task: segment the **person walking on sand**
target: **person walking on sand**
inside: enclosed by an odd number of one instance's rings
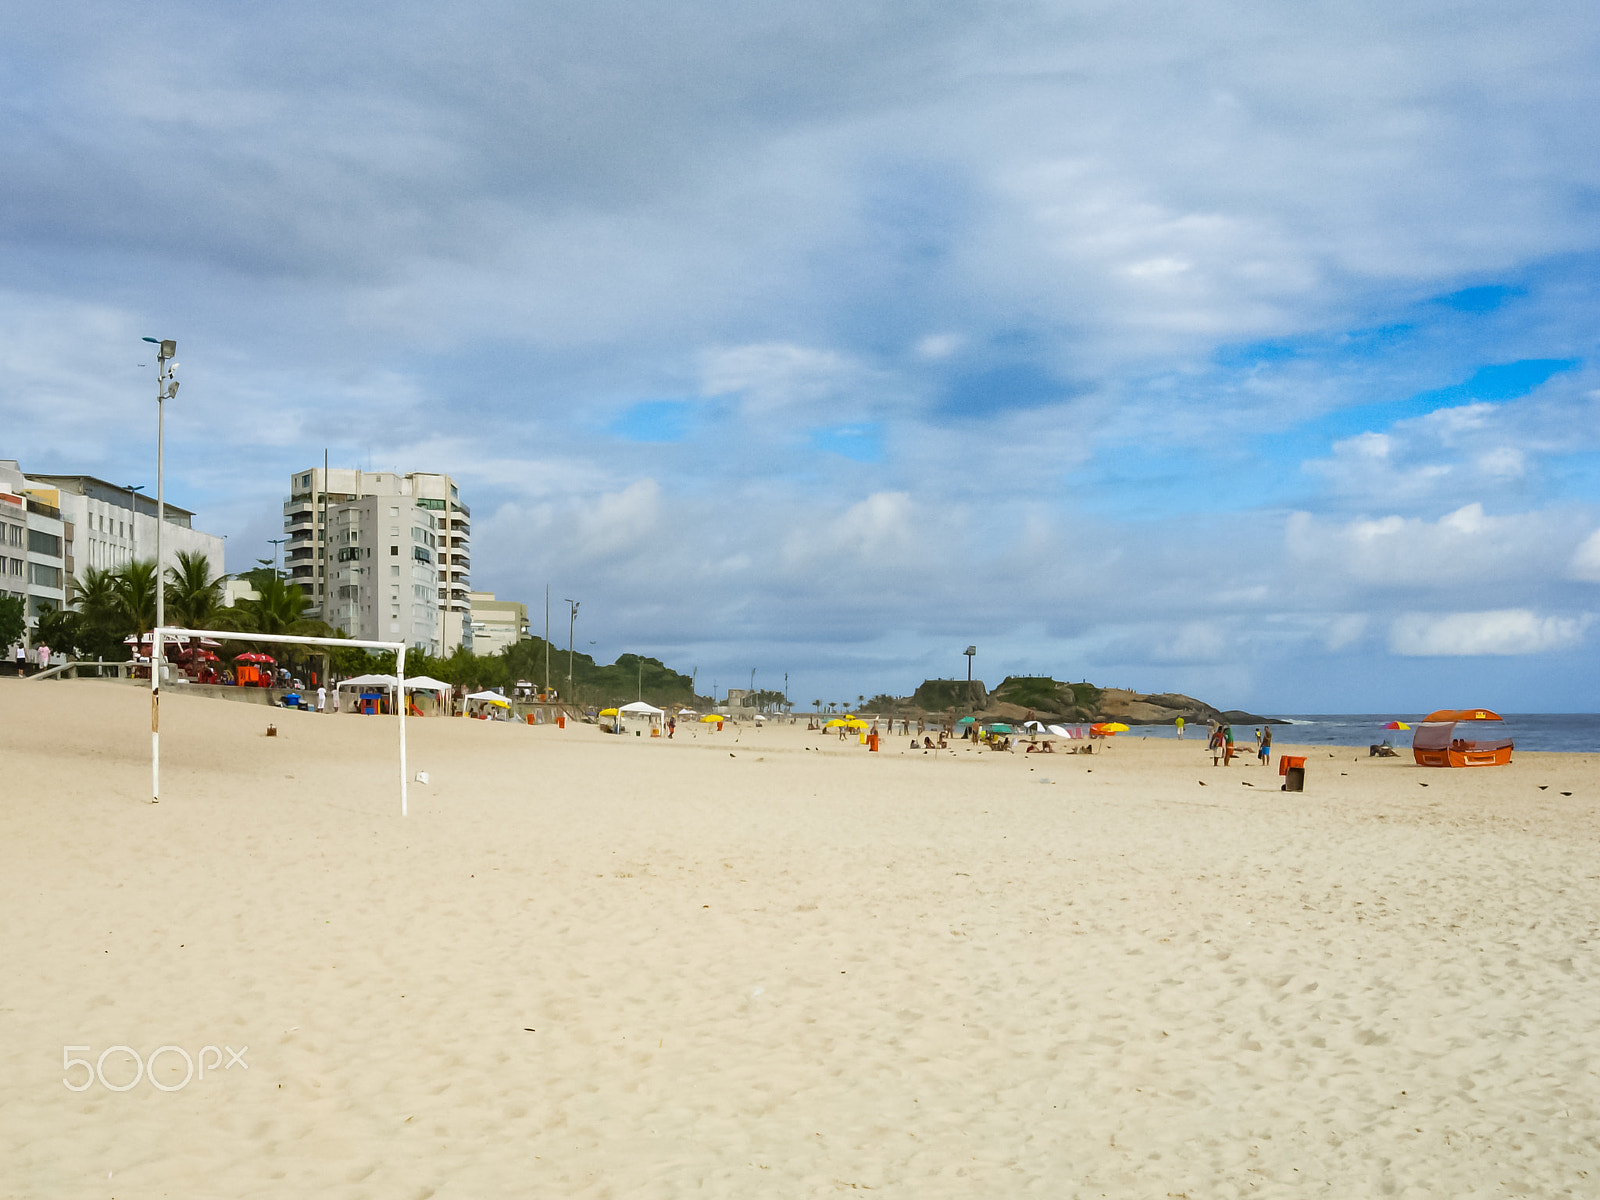
[[[19,677],[26,676],[26,662],[27,654],[25,646],[22,642],[18,642],[15,651],[16,670]]]
[[[1258,756],[1260,764],[1264,767],[1270,766],[1270,762],[1272,742],[1272,730],[1269,724],[1260,731],[1260,743],[1258,747]]]
[[[1229,765],[1234,754],[1234,733],[1230,722],[1223,725],[1222,733],[1223,745],[1223,765]]]
[[[319,684],[317,691],[317,698],[316,711],[321,714],[326,712],[327,691],[325,685]]]
[[[1178,740],[1184,740],[1185,720],[1183,717],[1180,716],[1175,719],[1175,724]]]
[[[48,670],[51,651],[47,644],[41,643],[38,648],[37,653],[38,667],[40,671]]]

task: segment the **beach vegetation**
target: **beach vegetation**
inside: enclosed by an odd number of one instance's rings
[[[132,560],[113,573],[113,586],[118,607],[129,632],[138,634],[141,638],[153,628],[155,623],[157,570],[154,559]]]
[[[36,620],[35,640],[39,644],[46,645],[53,651],[72,657],[77,655],[81,621],[78,613],[45,605],[41,609]]]
[[[26,629],[26,618],[24,601],[16,596],[0,596],[0,646],[10,646],[21,641]]]
[[[223,579],[212,575],[209,558],[200,552],[178,551],[175,565],[168,568],[165,589],[165,615],[170,625],[194,629],[208,629],[221,607]]]

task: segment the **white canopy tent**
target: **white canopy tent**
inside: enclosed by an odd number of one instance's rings
[[[383,674],[368,674],[341,680],[337,686],[341,689],[349,688],[364,689],[374,691],[394,691],[398,681],[396,676]],[[408,689],[410,683],[408,679]]]
[[[664,727],[665,711],[641,700],[619,707],[617,719],[618,732],[623,732],[629,724],[653,729]]]

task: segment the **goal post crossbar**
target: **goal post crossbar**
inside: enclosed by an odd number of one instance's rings
[[[404,643],[353,639],[253,633],[238,631],[197,630],[175,627],[159,627],[153,630],[150,665],[152,714],[152,803],[159,802],[159,725],[160,677],[162,662],[162,645],[164,641],[192,638],[317,646],[322,647],[391,650],[396,653],[397,703],[399,746],[399,774],[401,813],[404,818],[408,814],[405,716],[406,712],[404,667],[406,648]]]

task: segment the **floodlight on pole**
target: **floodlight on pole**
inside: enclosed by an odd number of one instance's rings
[[[972,661],[977,651],[975,645],[969,645],[963,653],[968,659],[968,682],[972,683]]]
[[[162,538],[162,527],[164,523],[164,401],[176,397],[179,386],[173,374],[178,365],[174,360],[176,352],[176,340],[145,337],[144,341],[158,346],[158,433],[156,539],[155,553],[156,626],[164,626],[164,592]],[[159,664],[152,661],[152,674],[159,672]]]
[[[278,558],[279,551],[278,547],[290,540],[286,538],[278,539],[267,539],[274,547],[273,570],[275,578],[279,575]]]

